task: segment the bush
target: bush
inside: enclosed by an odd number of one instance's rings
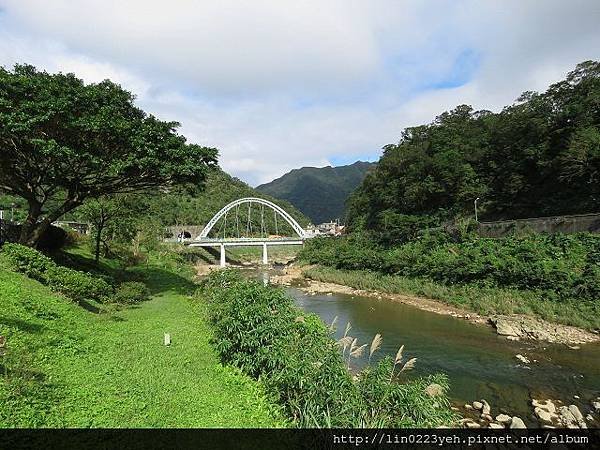
[[[150,291],[144,283],[131,281],[133,282],[125,282],[120,284],[112,298],[113,302],[125,304],[135,304],[149,299],[150,295]]]
[[[56,226],[50,225],[48,229],[44,232],[40,238],[37,243],[37,248],[47,251],[56,251],[61,249],[67,245],[69,239],[67,231],[62,228]]]
[[[337,239],[313,239],[307,242],[299,257],[307,262],[347,270],[366,270],[415,278],[425,278],[446,284],[472,284],[533,291],[543,291],[548,298],[557,301],[578,300],[597,301],[600,288],[600,263],[595,255],[600,254],[600,237],[589,233],[571,234],[510,236],[498,239],[482,238],[467,232],[450,234],[438,230],[425,233],[415,240],[390,248],[379,247],[367,239],[363,241],[354,236]]]
[[[65,295],[73,300],[78,302],[88,300],[103,301],[112,294],[113,290],[112,286],[102,279],[94,276],[88,273],[78,271],[62,266],[56,266],[49,269],[45,274],[46,282],[52,289]]]
[[[265,286],[258,282],[245,280],[233,271],[220,271],[210,275],[204,282],[200,292],[208,301],[207,312],[215,334],[213,343],[223,362],[237,366],[249,375],[262,380],[270,393],[278,399],[298,427],[437,426],[450,423],[454,418],[444,392],[434,401],[429,398],[424,389],[430,382],[428,378],[401,384],[391,380],[393,367],[383,363],[377,366],[378,377],[368,371],[360,375],[358,383],[353,380],[338,344],[331,336],[331,332],[316,315],[304,313],[293,305],[292,301],[281,289]],[[448,385],[442,376],[436,378],[444,391]]]
[[[11,269],[17,272],[23,273],[29,277],[40,281],[44,281],[46,272],[51,268],[56,266],[54,261],[33,248],[13,243],[5,243],[2,247],[1,252]]]
[[[2,254],[12,270],[22,273],[49,286],[54,290],[63,294],[76,301],[89,300],[102,301],[106,296],[111,294],[113,290],[110,284],[103,279],[84,272],[57,265],[53,260],[34,249],[19,244],[5,243],[2,247]]]

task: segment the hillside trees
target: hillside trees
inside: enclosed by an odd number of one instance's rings
[[[437,117],[433,123],[406,129],[398,143],[386,146],[378,165],[365,179],[349,200],[349,219],[354,228],[366,228],[394,239],[407,223],[433,218],[438,223],[448,219],[472,214],[474,200],[480,196],[483,215],[486,219],[517,218],[561,214],[598,212],[600,208],[600,62],[588,61],[578,65],[564,80],[551,86],[545,93],[526,92],[512,105],[497,113],[473,110],[470,106],[462,105]]]
[[[78,217],[91,225],[93,237],[93,249],[96,263],[98,263],[102,249],[105,255],[109,253],[111,243],[119,240],[127,242],[134,240],[141,227],[140,223],[146,225],[150,218],[146,210],[145,202],[141,201],[135,195],[115,195],[110,197],[104,196],[87,200],[77,211]]]
[[[27,217],[22,224],[20,242],[34,247],[51,223],[83,203],[86,199],[122,193],[143,192],[171,186],[180,183],[200,184],[205,178],[206,169],[216,162],[217,150],[186,143],[186,139],[177,133],[178,123],[162,121],[134,106],[134,96],[109,80],[94,84],[86,84],[72,74],[47,74],[27,65],[17,65],[12,71],[0,69],[0,191],[26,199],[28,207]]]

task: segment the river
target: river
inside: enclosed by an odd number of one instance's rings
[[[295,287],[285,287],[299,308],[318,315],[328,325],[337,316],[337,338],[342,337],[347,322],[351,323],[350,335],[357,338],[360,344],[370,343],[375,334],[380,333],[383,338],[382,348],[377,354],[378,358],[387,355],[394,356],[401,345],[405,345],[405,359],[417,357],[416,366],[410,377],[440,372],[447,374],[450,382],[450,398],[459,407],[475,400],[485,399],[490,403],[494,417],[501,412],[519,416],[528,424],[534,424],[533,409],[530,404],[531,398],[560,400],[567,404],[576,404],[584,413],[590,409],[590,401],[600,395],[600,344],[586,344],[575,350],[562,345],[528,341],[510,341],[500,336],[489,326],[473,324],[467,321],[418,309],[395,301],[333,293],[310,295]],[[368,355],[355,362],[358,368],[368,363]],[[516,358],[517,353],[532,361],[527,365]],[[271,271],[260,271],[258,276],[267,280]]]

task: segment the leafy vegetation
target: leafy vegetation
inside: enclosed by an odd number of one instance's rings
[[[114,292],[112,286],[103,279],[88,273],[57,265],[53,260],[33,249],[19,244],[6,243],[1,247],[0,257],[7,260],[9,267],[49,286],[55,291],[63,294],[75,301],[80,302],[87,300],[103,301]]]
[[[348,370],[349,358],[357,357],[364,351],[365,345],[359,345],[347,332],[338,344],[331,337],[331,331],[315,315],[301,313],[283,291],[254,281],[245,280],[233,271],[222,271],[211,274],[205,281],[199,296],[214,327],[214,345],[222,360],[263,381],[268,391],[276,397],[296,426],[305,427],[432,427],[452,422],[454,417],[445,394],[448,387],[445,376],[439,375],[408,381],[405,372],[414,365],[414,359],[404,362],[401,348],[394,360],[384,359],[378,364],[359,373],[355,382]],[[432,384],[440,386],[437,395],[429,395],[425,389]],[[375,352],[381,341],[374,339],[370,352]]]
[[[313,239],[307,242],[299,257],[307,262],[344,270],[370,271],[373,276],[361,272],[356,274],[357,281],[350,280],[350,285],[372,283],[371,288],[381,288],[388,291],[425,294],[454,303],[461,303],[479,312],[534,312],[548,319],[598,329],[600,281],[600,236],[587,233],[568,235],[544,235],[510,236],[498,239],[481,238],[470,233],[459,236],[453,236],[441,231],[431,231],[410,242],[390,248],[383,247],[357,234],[338,239]],[[508,307],[500,298],[509,298],[514,307]],[[485,293],[486,302],[477,299],[478,293]],[[435,284],[449,287],[431,288]]]
[[[308,266],[303,271],[304,276],[319,281],[344,285],[363,290],[395,294],[412,295],[441,301],[450,305],[473,311],[483,316],[489,316],[497,314],[521,314],[538,317],[547,321],[580,327],[585,329],[596,330],[600,329],[600,317],[597,304],[590,302],[580,302],[576,300],[570,300],[559,302],[548,300],[543,291],[527,291],[470,284],[448,285],[422,278],[412,278],[395,275],[388,275],[377,272],[362,270],[346,270],[323,266]]]
[[[280,427],[286,425],[278,409],[272,405],[260,384],[233,368],[222,366],[209,342],[212,335],[201,308],[187,300],[195,286],[184,276],[188,269],[174,270],[177,257],[163,259],[162,253],[154,253],[148,266],[134,268],[135,272],[146,280],[153,297],[133,308],[123,307],[117,309],[98,303],[96,309],[86,309],[52,292],[47,286],[8,269],[6,257],[0,258],[0,291],[2,295],[0,314],[0,335],[7,339],[0,359],[0,428],[13,427],[104,427],[108,428],[163,427]],[[77,248],[76,260],[91,267],[97,267],[86,251]],[[172,343],[167,348],[163,343],[163,332],[171,333]],[[101,267],[119,267],[114,261],[101,260]]]
[[[120,284],[112,299],[114,302],[124,304],[135,304],[149,299],[151,293],[147,286],[143,282],[129,281]]]
[[[55,291],[63,294],[75,301],[80,302],[87,300],[91,300],[103,302],[113,294],[113,287],[103,279],[87,273],[60,266],[54,266],[49,268],[45,275],[45,280],[49,287]]]
[[[377,167],[371,171],[349,201],[349,220],[354,230],[370,230],[384,243],[404,242],[407,238],[407,225],[421,219],[428,226],[461,216],[472,215],[474,199],[479,198],[480,217],[487,219],[514,218],[596,212],[600,203],[600,62],[587,61],[578,65],[564,80],[553,85],[544,93],[526,92],[512,105],[498,113],[475,111],[469,106],[463,105],[442,114],[431,124],[407,128],[398,143],[386,146]]]
[[[311,166],[292,170],[281,177],[268,183],[258,186],[255,190],[274,197],[288,201],[310,218],[313,223],[317,224],[338,219],[345,220],[345,203],[350,195],[362,181],[369,170],[374,167],[374,163],[359,161],[353,164],[345,166],[316,168]]]

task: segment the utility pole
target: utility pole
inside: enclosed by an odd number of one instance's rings
[[[475,217],[475,221],[478,222],[478,216],[477,203],[480,199],[478,196],[474,201],[474,207]]]

